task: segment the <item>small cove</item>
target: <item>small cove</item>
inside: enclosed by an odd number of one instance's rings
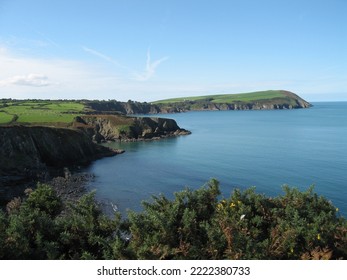
[[[191,131],[191,135],[146,142],[118,143],[110,143],[112,147],[127,150],[124,154],[96,161],[87,169],[96,176],[87,188],[96,190],[96,198],[108,204],[114,204],[120,212],[126,214],[126,209],[141,210],[141,200],[149,200],[152,195],[163,194],[171,198],[174,192],[181,190],[185,187],[198,188],[212,178],[219,179],[223,196],[228,196],[234,187],[243,189],[255,185],[257,192],[272,196],[282,194],[282,185],[286,184],[297,187],[303,190],[314,183],[317,194],[325,196],[333,202],[345,217],[347,213],[347,190],[345,186],[347,179],[347,102],[328,102],[326,103],[315,103],[313,108],[294,110],[244,111],[222,111],[192,112],[157,116],[161,117],[174,118],[180,126]]]

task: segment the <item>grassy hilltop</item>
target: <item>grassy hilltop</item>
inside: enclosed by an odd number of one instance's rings
[[[291,92],[283,90],[269,90],[263,91],[245,93],[235,94],[226,94],[202,96],[186,97],[161,100],[153,102],[152,104],[160,107],[162,112],[180,112],[196,110],[254,110],[283,109],[306,108],[310,107],[311,105],[297,95]]]
[[[262,91],[245,93],[231,94],[224,94],[214,95],[202,96],[186,97],[176,98],[161,100],[153,102],[155,104],[175,103],[179,102],[192,101],[201,101],[208,100],[214,103],[222,103],[245,102],[253,102],[261,100],[268,100],[278,98],[284,98],[287,96],[280,90],[268,90],[266,91]]]

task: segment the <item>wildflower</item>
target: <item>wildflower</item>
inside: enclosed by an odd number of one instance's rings
[[[240,218],[240,221],[244,219],[245,218],[245,214],[242,214]]]
[[[230,205],[230,208],[232,208],[236,206],[237,205],[232,202]]]
[[[290,252],[293,253],[294,251],[293,247],[292,249],[291,247]]]
[[[220,204],[217,204],[217,210],[219,211],[223,209],[224,207],[222,203],[218,203]]]
[[[236,202],[239,204],[243,203],[239,200]]]
[[[320,240],[321,238],[320,234],[317,234],[317,240]]]
[[[336,212],[340,211],[339,210],[339,208],[336,208]]]

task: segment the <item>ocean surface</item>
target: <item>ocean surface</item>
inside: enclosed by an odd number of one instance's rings
[[[156,115],[175,119],[179,126],[191,131],[192,135],[147,142],[121,143],[111,143],[112,147],[124,149],[126,153],[116,156],[95,161],[87,170],[95,174],[95,178],[89,185],[89,190],[96,190],[97,199],[125,214],[128,209],[141,210],[141,200],[150,200],[152,195],[163,194],[171,198],[174,192],[182,190],[186,186],[195,189],[203,185],[213,177],[219,180],[223,197],[228,197],[235,186],[242,189],[256,185],[256,191],[271,196],[283,194],[282,186],[286,184],[304,190],[311,185],[315,185],[315,192],[328,198],[340,211],[341,215],[347,217],[347,102],[329,102],[325,103],[313,103],[314,107],[307,109],[255,111],[222,111],[190,112],[178,114]]]

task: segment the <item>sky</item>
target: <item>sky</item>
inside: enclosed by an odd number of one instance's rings
[[[150,101],[175,97],[246,92],[273,89],[283,89],[295,92],[308,101],[347,101],[347,1],[343,0],[167,0],[63,0],[56,1],[38,0],[0,0],[0,98],[34,99],[103,99]]]

